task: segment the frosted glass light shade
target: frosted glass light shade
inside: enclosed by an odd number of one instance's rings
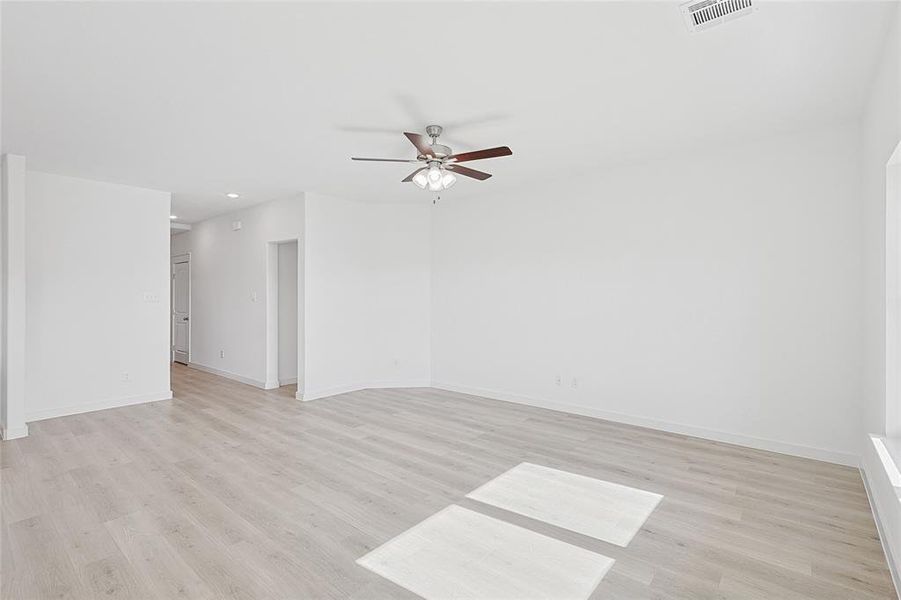
[[[421,171],[413,177],[412,181],[415,185],[421,189],[425,189],[428,184],[428,179],[424,171]]]
[[[445,171],[442,178],[442,184],[444,189],[448,189],[455,184],[457,179],[455,175],[451,172]]]

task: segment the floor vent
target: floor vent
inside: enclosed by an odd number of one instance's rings
[[[681,9],[687,25],[692,32],[701,31],[733,19],[748,15],[755,10],[755,6],[751,0],[693,0],[682,5]]]

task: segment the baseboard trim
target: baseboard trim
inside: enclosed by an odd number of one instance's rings
[[[191,368],[211,374],[219,376],[248,385],[261,389],[272,389],[278,385],[267,388],[267,382],[246,377],[231,372],[218,369],[194,362],[190,362],[186,365]]]
[[[18,427],[12,427],[8,428],[5,426],[0,427],[0,439],[6,441],[23,438],[28,436],[28,428],[27,423]]]
[[[751,448],[849,466],[858,467],[861,458],[856,455],[739,434],[656,420],[643,417],[608,411],[585,406],[554,402],[496,390],[466,386],[444,382],[432,381],[433,388],[489,398],[497,400],[596,418],[663,431]]]
[[[366,382],[362,382],[347,384],[305,392],[297,398],[304,401],[309,401],[316,400],[351,392],[369,389],[404,388],[424,388],[431,387],[431,382],[426,379],[416,379],[414,380],[378,380]]]
[[[85,404],[67,406],[36,411],[26,414],[26,421],[31,422],[47,419],[91,412],[152,402],[172,399],[173,395],[171,390],[123,397]]]
[[[901,600],[901,575],[898,571],[897,563],[894,558],[892,551],[887,541],[886,534],[871,485],[866,474],[865,469],[862,464],[859,469],[869,504],[872,512],[882,548],[884,552],[887,564],[893,581],[897,597]]]
[[[297,384],[298,379],[296,377],[292,378],[282,379],[279,379],[278,383],[280,387],[281,386]]]

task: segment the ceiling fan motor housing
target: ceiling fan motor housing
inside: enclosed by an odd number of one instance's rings
[[[426,128],[426,133],[431,139],[431,149],[434,155],[440,158],[452,155],[452,151],[450,147],[437,143],[437,139],[443,131],[442,127],[438,125],[428,125]]]
[[[449,156],[453,153],[450,147],[437,143],[433,143],[431,147],[432,151],[437,157],[441,158]]]

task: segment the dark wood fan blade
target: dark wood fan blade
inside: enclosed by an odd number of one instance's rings
[[[448,164],[444,167],[448,170],[458,174],[479,180],[486,180],[492,176],[491,174],[480,171],[456,164]]]
[[[427,169],[429,167],[423,167],[418,169],[412,173],[402,180],[402,182],[411,182],[416,175],[420,172]]]
[[[513,155],[509,147],[503,146],[494,148],[475,151],[452,155],[446,158],[448,161],[461,162]]]
[[[430,139],[426,136],[420,134],[405,132],[404,134],[417,149],[420,155],[433,157],[434,154],[431,148]]]
[[[396,159],[374,158],[367,158],[351,157],[351,160],[360,161],[388,162],[407,163],[416,163],[421,161],[413,159]]]

